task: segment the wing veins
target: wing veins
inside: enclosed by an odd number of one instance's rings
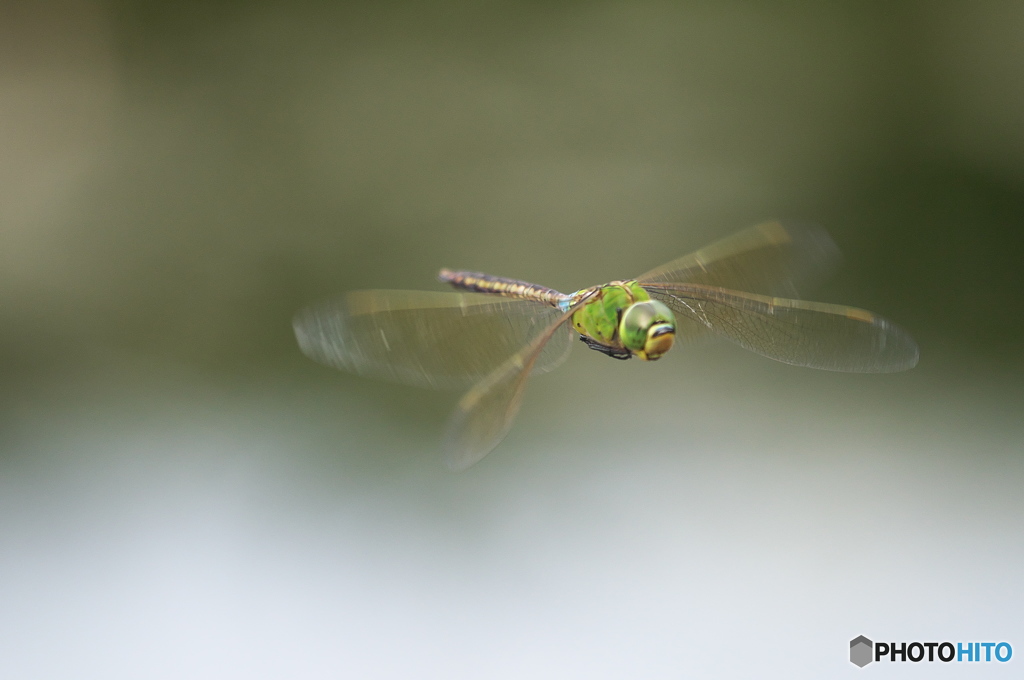
[[[643,286],[655,297],[662,300],[682,316],[706,325],[708,329],[752,351],[782,362],[831,370],[854,372],[887,372],[903,370],[916,364],[918,355],[916,344],[904,331],[890,322],[867,311],[852,307],[767,296],[694,283],[650,283]]]
[[[594,293],[583,297],[526,346],[472,387],[460,400],[450,420],[445,442],[445,461],[449,468],[459,472],[473,465],[495,448],[506,435],[520,406],[527,382],[533,366],[552,337]]]

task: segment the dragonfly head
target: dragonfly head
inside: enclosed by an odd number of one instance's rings
[[[643,360],[657,360],[673,346],[675,332],[675,318],[673,312],[663,303],[653,300],[648,300],[630,305],[624,312],[620,323],[619,336],[624,346]]]

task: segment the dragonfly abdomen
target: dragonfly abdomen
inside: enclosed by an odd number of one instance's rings
[[[531,300],[558,307],[568,296],[550,288],[518,280],[494,276],[483,273],[442,269],[437,276],[439,280],[450,284],[458,289],[474,292],[499,295],[514,298]]]

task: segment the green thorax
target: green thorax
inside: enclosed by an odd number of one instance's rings
[[[619,348],[625,347],[619,335],[619,323],[623,312],[633,303],[651,300],[649,294],[635,281],[617,281],[598,287],[594,295],[572,315],[572,325],[577,332],[608,347]],[[587,293],[592,289],[577,292],[574,297]]]

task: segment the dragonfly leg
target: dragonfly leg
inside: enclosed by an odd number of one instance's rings
[[[590,338],[581,335],[580,340],[586,344],[589,348],[607,355],[613,358],[621,360],[627,360],[633,357],[631,352],[626,349],[610,347],[602,344]]]

